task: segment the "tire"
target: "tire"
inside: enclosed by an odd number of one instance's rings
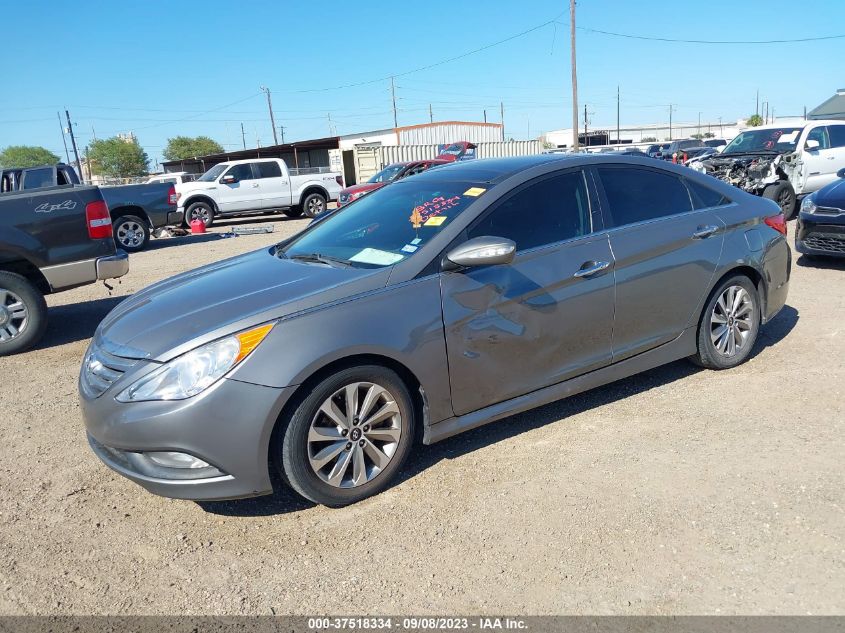
[[[283,214],[289,218],[295,219],[301,217],[303,214],[303,208],[300,206],[295,206],[283,210]]]
[[[786,181],[780,181],[766,187],[762,194],[764,198],[774,200],[779,206],[785,217],[786,221],[792,220],[795,216],[797,208],[797,197],[791,184]]]
[[[326,211],[327,207],[327,200],[321,193],[311,193],[305,197],[301,205],[306,216],[310,218],[315,218]]]
[[[145,220],[137,216],[131,215],[126,215],[118,218],[114,221],[113,226],[114,239],[117,247],[131,253],[140,251],[144,249],[148,243],[150,238],[150,232],[149,227]]]
[[[187,227],[190,228],[190,222],[193,220],[198,218],[202,220],[207,228],[213,225],[215,218],[215,213],[212,205],[204,201],[199,201],[193,203],[187,207],[185,214],[184,222]]]
[[[697,353],[690,360],[703,367],[716,370],[732,368],[744,362],[750,354],[758,336],[761,318],[761,307],[757,289],[749,278],[743,275],[735,275],[722,282],[711,294],[703,310],[698,327]],[[730,307],[730,297],[734,297],[735,309]],[[722,307],[727,304],[728,310]]]
[[[331,507],[339,507],[354,503],[380,492],[390,485],[410,452],[414,440],[415,410],[407,387],[395,372],[381,366],[369,365],[342,370],[319,383],[298,406],[283,431],[276,434],[274,445],[275,460],[284,480],[300,495],[316,503]],[[355,412],[365,411],[370,420],[377,411],[384,411],[387,415],[370,426],[367,421],[346,415],[349,393],[356,394],[352,400]],[[323,412],[333,411],[334,419]]]
[[[20,352],[30,348],[42,338],[47,324],[47,306],[43,295],[31,282],[24,277],[15,273],[0,272],[0,357]]]

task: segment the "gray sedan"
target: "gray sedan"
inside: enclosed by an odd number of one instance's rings
[[[326,217],[285,242],[161,281],[123,302],[100,324],[84,358],[78,387],[90,445],[105,464],[156,494],[187,499],[227,499],[272,493],[271,469],[303,497],[334,507],[353,503],[388,487],[412,450],[493,421],[685,357],[711,369],[728,369],[748,359],[760,328],[785,305],[791,262],[783,218],[775,204],[688,169],[634,157],[597,155],[541,156],[461,162],[393,183]]]

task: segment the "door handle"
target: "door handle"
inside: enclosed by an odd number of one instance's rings
[[[718,231],[718,227],[713,225],[708,225],[699,227],[692,235],[692,239],[705,239],[713,235]]]
[[[610,262],[598,261],[589,261],[584,263],[580,269],[573,274],[573,277],[578,278],[589,277],[607,269],[610,265]]]
[[[253,188],[257,188],[259,187],[259,183],[253,183],[252,186]]]

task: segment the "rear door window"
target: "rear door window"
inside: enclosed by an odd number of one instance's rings
[[[714,207],[723,206],[732,202],[726,196],[710,188],[691,180],[686,180],[686,183],[690,190],[693,203],[695,209],[709,208]]]
[[[612,225],[616,227],[692,211],[692,205],[689,193],[679,177],[665,172],[643,168],[606,166],[597,168],[608,204]]]
[[[254,170],[257,171],[257,177],[262,179],[267,178],[278,178],[282,176],[282,172],[278,163],[272,162],[259,162],[254,164]]]
[[[830,145],[832,148],[845,147],[845,125],[831,125],[827,127],[829,135]]]

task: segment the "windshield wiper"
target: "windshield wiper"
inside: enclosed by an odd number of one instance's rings
[[[302,261],[315,262],[333,266],[338,266],[346,268],[350,268],[354,266],[348,261],[343,259],[317,253],[312,253],[308,254],[298,254],[290,256],[290,259]]]

